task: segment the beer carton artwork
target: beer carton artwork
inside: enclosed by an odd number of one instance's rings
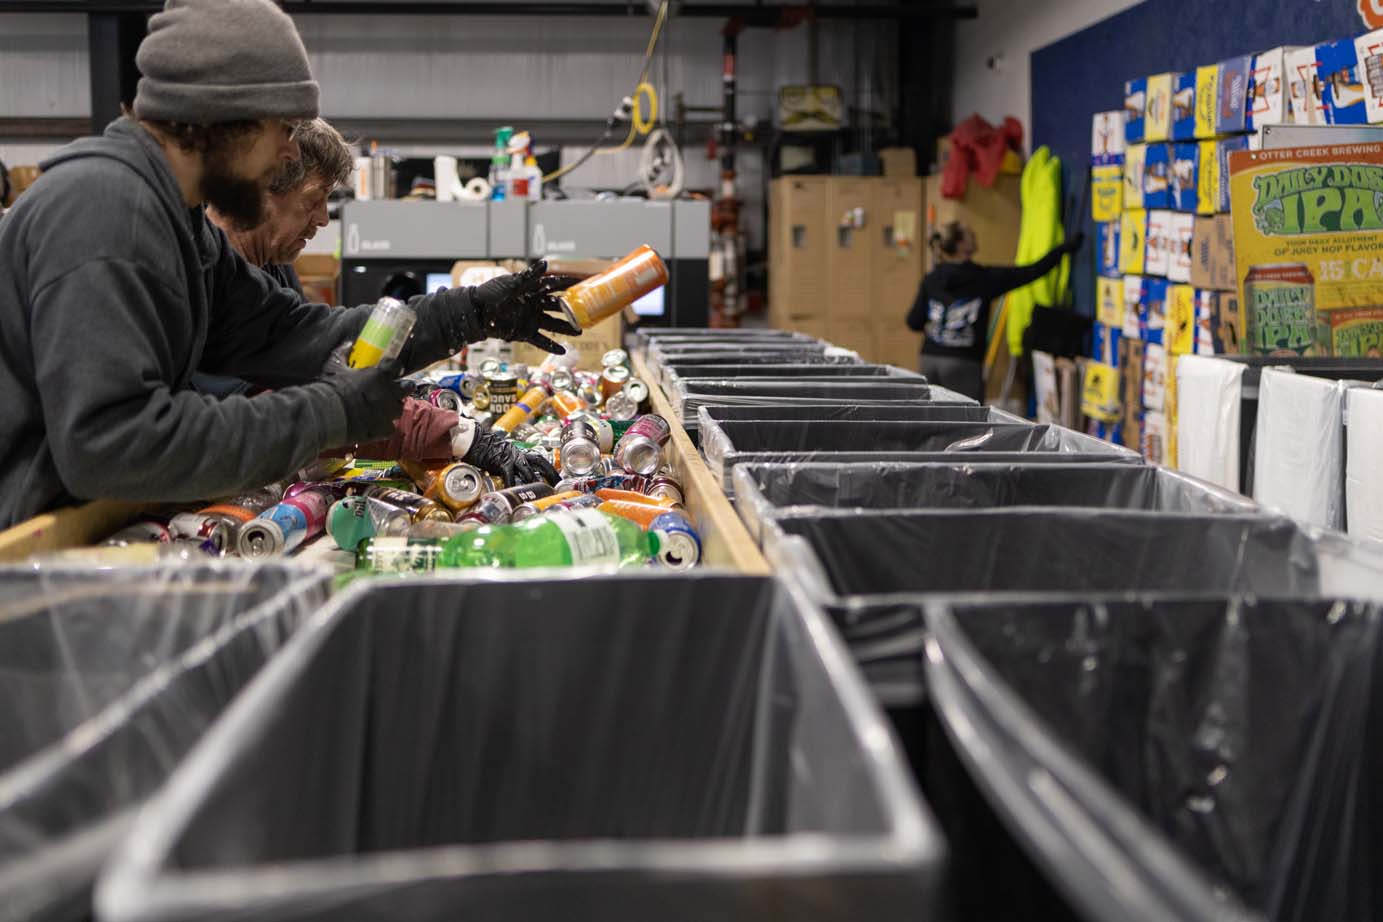
[[[1083,414],[1092,419],[1106,423],[1113,423],[1119,420],[1121,413],[1119,394],[1120,385],[1118,368],[1098,361],[1091,361],[1084,364],[1081,407]]]
[[[1127,145],[1142,143],[1145,139],[1145,122],[1147,95],[1147,78],[1136,78],[1125,83],[1124,105],[1125,119],[1125,140]]]
[[[1367,114],[1364,83],[1359,73],[1354,39],[1343,39],[1316,46],[1317,72],[1321,85],[1327,123],[1341,125],[1367,123]]]
[[[1287,94],[1284,73],[1286,52],[1293,49],[1280,47],[1254,56],[1250,73],[1247,124],[1250,130],[1256,130],[1266,125],[1285,124],[1287,115]]]
[[[1096,281],[1096,289],[1097,307],[1096,318],[1099,323],[1107,327],[1122,328],[1124,308],[1122,279],[1114,278],[1098,277]]]
[[[1188,354],[1194,351],[1196,340],[1196,290],[1190,285],[1175,284],[1170,287],[1167,298],[1166,327],[1164,333],[1164,346],[1169,354]]]
[[[1173,74],[1168,73],[1147,77],[1144,139],[1148,142],[1167,142],[1171,137],[1172,115],[1171,111]]]
[[[1120,164],[1092,165],[1090,192],[1092,220],[1098,222],[1117,221],[1123,209],[1122,199],[1123,189],[1123,169]]]
[[[1119,271],[1126,275],[1137,275],[1143,272],[1146,252],[1147,212],[1140,209],[1123,211],[1118,239],[1119,245]]]
[[[1168,295],[1171,287],[1165,279],[1145,278],[1140,291],[1140,312],[1142,323],[1142,338],[1149,344],[1163,345],[1166,326],[1166,315]]]
[[[1218,199],[1216,211],[1222,213],[1229,213],[1231,208],[1230,191],[1230,174],[1228,164],[1229,158],[1234,152],[1249,149],[1248,138],[1243,135],[1224,139],[1217,142],[1217,171],[1219,187]]]
[[[1230,160],[1233,209],[1233,226],[1244,351],[1251,354],[1285,356],[1383,357],[1383,144],[1356,144],[1237,153]]]
[[[1216,355],[1214,326],[1217,316],[1216,292],[1202,289],[1194,289],[1194,353],[1198,355]]]
[[[1122,109],[1108,112],[1095,113],[1092,120],[1092,165],[1110,165],[1122,163],[1125,150],[1124,123],[1125,115]]]
[[[1143,271],[1145,275],[1165,277],[1169,270],[1171,253],[1170,238],[1173,212],[1159,209],[1147,212],[1146,250]]]
[[[1200,175],[1200,146],[1196,141],[1178,143],[1172,146],[1172,161],[1170,170],[1172,195],[1172,206],[1174,210],[1193,213],[1198,210]]]
[[[1173,74],[1171,92],[1171,139],[1175,141],[1190,141],[1196,138],[1196,104],[1197,82],[1195,71]]]
[[[1173,207],[1173,200],[1171,178],[1171,146],[1167,144],[1149,144],[1145,146],[1143,168],[1143,191],[1140,207],[1148,209]]]
[[[1128,145],[1125,150],[1125,158],[1123,170],[1123,185],[1122,208],[1126,210],[1144,208],[1143,193],[1146,145],[1139,143]]]
[[[1383,30],[1378,30],[1359,36],[1354,40],[1357,62],[1357,71],[1363,85],[1367,121],[1372,124],[1383,123]]]
[[[1097,271],[1100,276],[1115,277],[1121,274],[1120,265],[1120,233],[1122,217],[1121,213],[1120,220],[1096,223]]]
[[[1220,199],[1218,143],[1214,140],[1196,141],[1199,148],[1197,164],[1197,177],[1196,214],[1209,215],[1218,212]]]
[[[1171,215],[1171,225],[1167,240],[1168,254],[1169,252],[1167,275],[1168,280],[1174,283],[1189,283],[1191,278],[1193,241],[1195,221],[1194,215],[1178,212]]]
[[[1216,117],[1216,130],[1218,134],[1231,134],[1244,132],[1247,128],[1247,94],[1251,57],[1241,56],[1224,61],[1219,65],[1218,88],[1218,107]]]
[[[1141,341],[1144,335],[1145,325],[1145,307],[1143,296],[1144,277],[1132,275],[1123,277],[1124,312],[1121,333],[1124,339]]]
[[[1195,89],[1194,138],[1208,140],[1217,136],[1218,91],[1219,65],[1207,65],[1196,68],[1195,77]]]
[[[1319,78],[1319,64],[1314,46],[1287,49],[1283,55],[1287,95],[1286,101],[1287,111],[1285,120],[1286,124],[1320,125],[1326,123],[1323,85]]]

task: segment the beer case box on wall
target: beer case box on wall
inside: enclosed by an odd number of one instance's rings
[[[1244,348],[1250,354],[1353,357],[1370,353],[1383,332],[1383,219],[1378,196],[1383,187],[1383,144],[1355,144],[1312,148],[1236,153],[1231,159],[1234,208],[1233,226]]]
[[[1118,219],[1096,224],[1096,262],[1098,274],[1102,276],[1115,276],[1120,274],[1119,262],[1120,258],[1120,233],[1122,213]]]
[[[1216,213],[1229,213],[1231,209],[1231,197],[1229,163],[1229,157],[1235,152],[1249,149],[1249,138],[1243,135],[1239,135],[1234,137],[1222,139],[1217,142],[1217,172],[1219,188]]]
[[[1098,362],[1118,368],[1119,364],[1119,343],[1122,338],[1121,317],[1118,324],[1110,325],[1100,322],[1095,323],[1092,330],[1092,357]]]
[[[1192,285],[1175,284],[1170,287],[1167,298],[1166,327],[1164,331],[1164,345],[1169,354],[1189,354],[1195,351],[1197,339],[1196,292]]]
[[[1247,124],[1249,130],[1256,130],[1266,125],[1287,124],[1288,108],[1285,75],[1285,54],[1294,48],[1279,47],[1254,55],[1250,73]]]
[[[1218,147],[1217,142],[1212,140],[1194,142],[1198,145],[1197,170],[1197,183],[1195,213],[1207,215],[1213,214],[1220,210],[1219,205],[1220,197]]]
[[[1143,298],[1144,285],[1147,280],[1143,276],[1131,275],[1124,277],[1122,287],[1123,291],[1124,309],[1121,330],[1122,337],[1126,340],[1143,340],[1146,323],[1146,304]]]
[[[1146,102],[1144,132],[1144,137],[1147,142],[1164,142],[1170,139],[1172,119],[1171,108],[1173,75],[1168,72],[1148,77],[1146,85]]]
[[[1215,354],[1241,354],[1245,352],[1243,329],[1243,314],[1237,292],[1215,292],[1214,308],[1215,312],[1212,321],[1212,332],[1215,337],[1214,348]]]
[[[1146,252],[1147,226],[1147,212],[1140,210],[1127,210],[1122,214],[1119,235],[1119,271],[1126,275],[1136,275],[1143,273]]]
[[[1097,222],[1117,221],[1122,210],[1123,180],[1122,166],[1117,164],[1091,166],[1091,219]]]
[[[1165,453],[1167,434],[1166,416],[1161,412],[1150,411],[1145,414],[1142,425],[1142,432],[1140,452],[1150,464],[1164,464],[1166,459]]]
[[[1092,140],[1091,147],[1092,165],[1106,165],[1122,163],[1126,146],[1124,123],[1125,114],[1123,110],[1097,113],[1092,117]]]
[[[1081,410],[1084,415],[1094,420],[1109,423],[1117,422],[1121,414],[1119,373],[1117,368],[1098,361],[1089,361],[1084,364],[1082,385]]]
[[[1193,216],[1190,282],[1198,288],[1225,290],[1237,288],[1232,218],[1228,215]]]
[[[1171,252],[1170,237],[1172,230],[1172,211],[1159,209],[1147,211],[1146,249],[1143,267],[1143,275],[1166,277],[1169,268]]]
[[[1172,120],[1170,138],[1175,141],[1190,141],[1196,137],[1196,108],[1197,76],[1195,71],[1174,74],[1172,79],[1171,102]]]
[[[1200,191],[1200,146],[1197,141],[1178,143],[1172,146],[1172,161],[1170,170],[1172,197],[1171,206],[1174,210],[1193,213],[1197,211]]]
[[[1367,124],[1367,112],[1364,83],[1359,72],[1354,39],[1341,39],[1316,46],[1317,75],[1322,86],[1322,95],[1327,123],[1336,125]]]
[[[1171,226],[1168,241],[1169,255],[1167,277],[1169,281],[1176,283],[1190,283],[1191,275],[1193,235],[1195,215],[1175,212],[1171,216]]]
[[[1139,340],[1124,337],[1119,341],[1122,420],[1120,424],[1125,445],[1136,450],[1141,448],[1141,423],[1143,416],[1143,361],[1145,344]]]
[[[1214,325],[1217,319],[1218,309],[1216,303],[1217,292],[1201,289],[1194,289],[1194,353],[1198,355],[1216,355]]]
[[[1144,209],[1144,175],[1147,146],[1141,143],[1126,146],[1123,173],[1123,183],[1122,206],[1124,210]]]
[[[1199,66],[1195,72],[1195,95],[1194,136],[1199,139],[1212,139],[1217,135],[1218,91],[1219,65]]]
[[[1173,207],[1170,170],[1171,166],[1171,145],[1159,143],[1146,145],[1144,154],[1142,207],[1149,209]]]
[[[1142,143],[1145,139],[1145,120],[1147,96],[1147,78],[1136,78],[1125,83],[1124,102],[1125,122],[1125,140],[1128,145]]]
[[[1166,351],[1160,343],[1145,343],[1143,355],[1143,407],[1146,412],[1161,412],[1165,407],[1166,379]]]
[[[1360,36],[1354,40],[1356,54],[1358,75],[1362,81],[1365,101],[1366,118],[1369,123],[1383,123],[1383,28]]]
[[[1218,79],[1218,104],[1216,118],[1216,134],[1232,134],[1247,131],[1247,92],[1251,58],[1247,56],[1238,56],[1220,63]]]
[[[1097,302],[1096,319],[1099,323],[1113,327],[1122,326],[1124,308],[1122,279],[1101,276],[1096,278],[1096,294]]]
[[[1166,313],[1169,285],[1165,279],[1151,278],[1144,278],[1140,293],[1140,307],[1142,339],[1149,344],[1163,345],[1166,325]]]
[[[1315,46],[1289,48],[1284,53],[1284,70],[1286,85],[1287,123],[1303,125],[1326,125],[1326,110],[1322,85],[1319,79]]]

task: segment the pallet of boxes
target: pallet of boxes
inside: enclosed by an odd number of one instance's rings
[[[912,150],[882,151],[885,176],[786,175],[772,181],[770,192],[769,249],[769,317],[771,326],[805,333],[858,352],[866,360],[908,368],[917,367],[921,336],[907,329],[904,320],[919,287],[924,266],[923,181],[917,177]]]

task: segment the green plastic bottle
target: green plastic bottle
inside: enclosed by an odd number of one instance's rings
[[[555,511],[514,525],[484,526],[449,539],[443,548],[438,563],[444,567],[525,568],[602,564],[611,564],[623,567],[645,565],[657,551],[657,537],[630,521],[592,509]]]

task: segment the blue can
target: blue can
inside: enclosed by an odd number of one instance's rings
[[[648,530],[656,539],[655,559],[658,563],[671,569],[682,570],[692,568],[699,562],[702,550],[700,537],[683,512],[672,510],[657,516],[650,524]]]

